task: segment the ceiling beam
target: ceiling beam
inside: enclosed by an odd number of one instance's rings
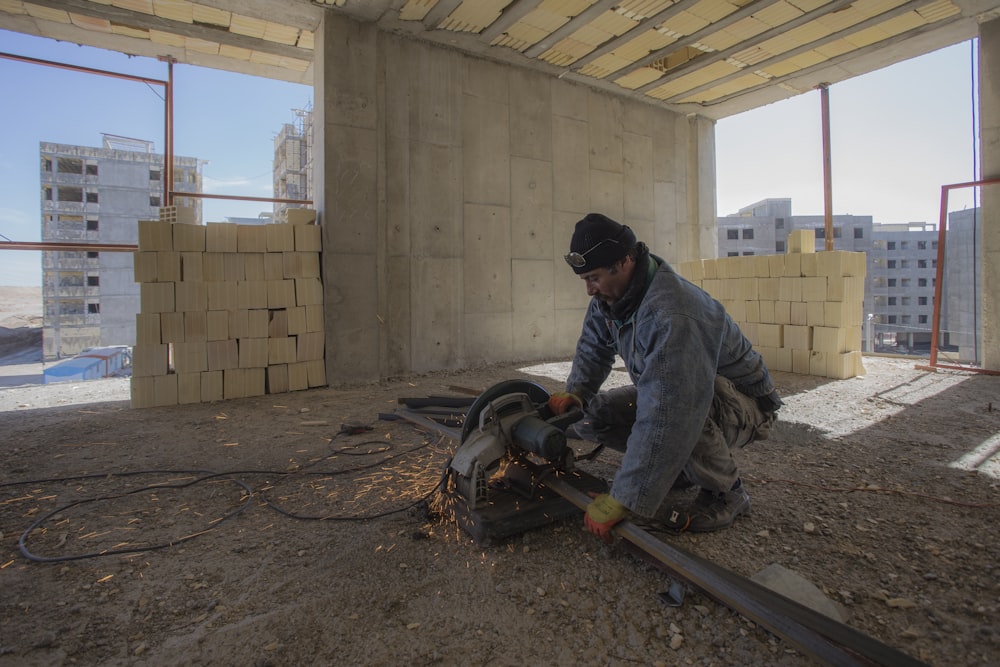
[[[965,17],[959,15],[946,18],[933,24],[929,24],[890,38],[838,56],[829,60],[795,72],[768,80],[764,83],[705,103],[697,103],[701,107],[706,108],[721,104],[764,88],[772,87],[787,81],[802,77],[849,61],[885,50],[886,46],[885,42],[899,42],[931,32],[938,30],[945,26],[965,20]]]
[[[306,0],[283,0],[279,3],[267,0],[194,0],[197,4],[255,19],[280,23],[312,31],[317,30],[326,10]]]
[[[447,18],[462,2],[462,0],[439,0],[425,16],[422,22],[425,27],[429,30],[437,29],[443,20]]]
[[[713,34],[778,2],[778,0],[755,0],[755,1],[689,35],[673,42],[659,50],[653,52],[627,66],[610,73],[608,77],[614,75],[618,77],[625,76],[696,42],[708,35]],[[836,0],[840,3],[845,0]]]
[[[531,58],[535,58],[547,51],[564,38],[570,35],[597,18],[605,12],[611,10],[619,4],[621,0],[599,0],[530,48],[525,51],[525,55]]]
[[[745,75],[749,72],[760,70],[855,33],[865,30],[878,24],[932,3],[937,0],[911,0],[911,1],[832,34],[813,41],[772,57],[760,62],[696,87],[672,97],[667,100],[672,102],[691,95],[714,87]],[[645,93],[667,83],[667,80],[660,79],[639,89],[639,92]],[[795,76],[795,72],[784,76]],[[849,53],[859,53],[859,49]],[[776,81],[786,78],[779,77]]]
[[[836,0],[834,3],[815,9],[788,22],[770,29],[751,38],[722,51],[707,53],[672,69],[659,78],[639,88],[639,92],[646,92],[675,79],[691,71],[730,57],[734,54],[740,52],[764,42],[778,35],[815,20],[821,16],[838,11],[842,8],[851,5],[855,0]],[[923,3],[927,0],[919,0]]]
[[[501,16],[480,33],[481,38],[488,43],[492,43],[494,39],[505,32],[509,27],[513,25],[525,16],[536,9],[540,5],[542,0],[515,0],[503,10]]]
[[[574,71],[579,70],[591,62],[635,38],[639,33],[635,31],[648,26],[655,27],[683,11],[697,4],[698,0],[681,0],[639,22],[629,30],[618,37],[606,42],[590,53],[574,62],[571,67]]]
[[[201,40],[312,62],[314,54],[312,50],[278,43],[237,34],[221,28],[214,28],[164,19],[154,16],[122,9],[111,5],[105,5],[85,0],[31,0],[27,3],[100,19],[145,30],[155,30],[167,33],[192,37]]]

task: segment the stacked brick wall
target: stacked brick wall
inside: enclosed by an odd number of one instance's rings
[[[162,208],[160,220],[139,221],[139,247],[134,257],[135,280],[140,283],[141,301],[133,359],[131,403],[135,408],[203,402],[300,390],[325,385],[323,291],[320,275],[321,228],[313,224],[244,225],[229,223],[189,224],[179,207]],[[296,221],[315,219],[299,216]]]
[[[723,304],[747,337],[761,353],[771,370],[843,379],[865,374],[861,353],[865,268],[865,253],[840,251],[814,252],[815,240],[813,230],[794,230],[789,237],[787,255],[744,256],[683,262],[676,267],[679,273],[704,289]]]

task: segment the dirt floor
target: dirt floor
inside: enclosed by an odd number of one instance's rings
[[[606,546],[582,529],[579,515],[482,547],[448,521],[427,518],[420,503],[432,495],[455,441],[380,417],[396,410],[398,398],[466,394],[508,379],[524,378],[556,391],[568,364],[494,367],[400,379],[371,386],[317,390],[208,404],[131,411],[127,379],[0,388],[0,417],[4,446],[0,491],[0,665],[555,665],[812,665],[797,648],[692,588],[679,608],[663,604],[670,577],[617,546]],[[913,359],[866,357],[867,376],[843,381],[776,373],[786,404],[771,440],[755,443],[739,454],[754,513],[719,534],[670,536],[665,541],[749,578],[775,562],[811,581],[846,614],[849,626],[933,666],[1000,665],[999,497],[995,453],[1000,447],[1000,377],[917,370]],[[580,468],[603,479],[613,475],[617,455],[606,452]],[[339,433],[343,423],[372,426],[358,436]],[[691,491],[670,496],[682,503]]]

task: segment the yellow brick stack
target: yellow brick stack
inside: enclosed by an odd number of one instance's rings
[[[321,228],[313,224],[240,225],[229,223],[190,224],[183,222],[182,207],[161,208],[161,220],[139,221],[139,250],[134,254],[135,280],[140,283],[141,301],[133,359],[131,403],[134,408],[203,402],[306,389],[326,384],[323,323],[323,291],[320,275]]]
[[[789,254],[782,255],[732,257],[684,262],[677,266],[678,272],[722,302],[772,370],[842,379],[865,374],[861,353],[861,335],[866,259],[864,253],[839,251],[815,252],[815,238],[813,230],[794,230],[788,237]]]

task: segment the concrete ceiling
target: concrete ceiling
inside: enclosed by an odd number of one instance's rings
[[[999,0],[315,0],[0,0],[0,28],[143,56],[170,57],[180,62],[312,85],[314,35],[325,11],[376,22],[385,30],[436,43],[498,61],[520,65],[617,94],[634,97],[681,112],[721,118],[849,78],[977,36],[978,22],[998,16]]]

